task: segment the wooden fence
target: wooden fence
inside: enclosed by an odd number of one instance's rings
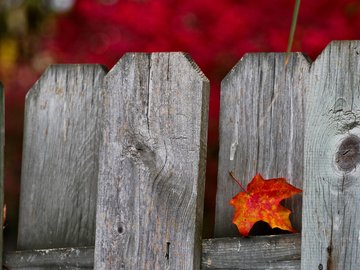
[[[313,64],[301,53],[258,53],[245,55],[222,82],[221,91],[219,167],[215,225],[215,239],[201,239],[204,194],[209,90],[209,82],[192,60],[182,53],[127,53],[108,73],[99,65],[55,65],[50,67],[28,93],[26,103],[18,242],[18,251],[4,253],[3,264],[9,269],[263,269],[357,269],[360,261],[360,172],[358,165],[360,159],[360,41],[331,42]],[[228,202],[240,190],[228,177],[228,171],[234,171],[245,185],[258,171],[266,177],[285,177],[296,186],[304,190],[303,194],[285,201],[285,205],[293,211],[292,220],[294,226],[301,234],[293,234],[240,238],[232,222],[233,209]],[[4,115],[3,97],[0,101],[0,164],[3,165]]]

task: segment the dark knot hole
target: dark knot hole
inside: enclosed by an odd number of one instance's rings
[[[360,160],[360,139],[358,136],[354,135],[350,135],[350,136],[346,138],[342,141],[340,146],[336,154],[336,163],[339,169],[345,172],[349,172],[356,168],[357,164],[359,164]]]

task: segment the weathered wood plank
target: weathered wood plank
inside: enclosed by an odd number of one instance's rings
[[[0,221],[3,222],[4,216],[3,210],[4,200],[4,156],[5,134],[5,112],[4,91],[3,86],[0,81]],[[2,260],[3,240],[3,233],[0,233],[0,265],[2,265]]]
[[[300,269],[300,249],[301,243],[300,234],[290,234],[286,235],[261,236],[246,238],[216,238],[203,240],[202,259],[202,265],[204,269]]]
[[[245,238],[226,238],[206,239],[202,240],[202,269],[300,269],[300,248],[301,243],[300,234],[290,234],[288,235],[264,236]],[[81,269],[92,268],[94,261],[94,247],[83,247],[81,248],[73,248],[10,252],[6,252],[4,258],[5,265],[11,269],[16,269],[28,267],[53,267],[58,266],[65,267],[77,267]]]
[[[302,247],[302,269],[359,269],[360,259],[360,215],[360,172],[359,168],[360,154],[360,90],[359,86],[360,62],[360,41],[340,41],[330,43],[323,52],[312,65],[307,96],[306,118],[304,180],[304,201]]]
[[[229,176],[229,171],[234,171],[236,176],[242,181],[245,187],[256,173],[260,173],[266,178],[285,177],[296,187],[302,188],[303,168],[303,124],[305,84],[310,64],[301,53],[291,53],[287,66],[285,63],[286,53],[262,53],[258,54],[246,54],[222,82],[221,93],[219,165],[216,204],[215,237],[233,236],[240,235],[232,221],[234,210],[229,204],[230,199],[240,191],[238,186]],[[291,217],[294,228],[301,231],[301,194],[284,202],[285,206],[291,209],[293,213]]]
[[[155,53],[151,54],[126,54],[106,76],[104,90],[104,112],[102,120],[102,141],[100,149],[100,166],[97,215],[95,260],[95,269],[196,269],[200,268],[202,218],[204,191],[204,183],[209,85],[208,81],[191,60],[187,59],[182,53]]]
[[[30,270],[37,269],[93,269],[94,255],[94,247],[80,247],[78,248],[70,248],[50,249],[34,250],[18,251],[8,252],[4,253],[4,265],[9,269],[32,269]]]
[[[100,91],[105,73],[102,67],[98,65],[57,65],[49,67],[39,80],[28,93],[26,98],[24,139],[21,184],[18,244],[18,249],[31,249],[94,245],[95,237],[95,219],[98,167],[98,156],[99,134],[97,127]]]

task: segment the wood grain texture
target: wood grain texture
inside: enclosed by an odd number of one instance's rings
[[[4,91],[3,86],[0,81],[0,220],[3,221],[3,217],[4,215],[3,211],[4,199],[4,157],[5,135],[5,108]],[[3,240],[3,233],[0,233],[0,265],[2,265],[2,260]]]
[[[247,238],[228,238],[206,239],[202,240],[202,256],[201,269],[273,269],[300,269],[300,244],[301,239],[300,234],[290,234],[288,235],[262,236]],[[4,253],[4,264],[10,269],[29,269],[29,267],[38,267],[40,270],[43,267],[58,269],[62,267],[66,269],[89,269],[93,269],[94,257],[94,247],[84,247],[80,248],[73,248],[51,249],[24,251],[8,252]]]
[[[98,65],[56,65],[48,68],[26,96],[25,122],[21,184],[18,244],[18,249],[29,249],[85,246],[94,245],[95,237],[95,219],[98,167],[98,158],[99,134],[97,130],[100,90],[105,73],[102,67]]]
[[[22,269],[27,270],[32,269],[30,270],[40,269],[38,270],[63,269],[93,269],[94,253],[94,247],[80,247],[78,248],[70,248],[50,249],[34,250],[18,251],[8,252],[4,253],[4,265],[9,269],[14,269],[18,270]]]
[[[232,224],[234,210],[229,204],[230,199],[240,191],[238,186],[229,176],[229,171],[233,171],[245,187],[258,172],[266,178],[286,177],[290,183],[302,189],[303,167],[303,144],[304,100],[305,84],[309,70],[309,61],[300,53],[290,53],[289,63],[285,65],[286,53],[261,53],[259,54],[246,54],[221,83],[220,130],[220,144],[218,178],[216,204],[215,237],[234,236],[239,235],[236,226]],[[301,194],[285,201],[285,206],[291,209],[293,213],[291,218],[294,229],[301,230]]]
[[[202,251],[202,268],[205,269],[300,269],[300,259],[301,239],[300,234],[289,234],[287,235],[261,236],[246,238],[221,238],[207,239],[203,240]]]
[[[302,269],[348,269],[359,269],[360,259],[360,170],[359,164],[360,110],[360,90],[359,86],[360,62],[360,41],[341,41],[330,43],[327,47],[312,65],[307,96],[305,138],[304,190],[302,246]]]
[[[151,54],[126,54],[106,76],[104,90],[104,112],[102,120],[102,141],[100,149],[100,168],[98,198],[95,257],[95,269],[199,269],[201,256],[201,236],[204,189],[205,158],[206,152],[209,82],[192,61],[188,59],[181,53],[155,53]]]

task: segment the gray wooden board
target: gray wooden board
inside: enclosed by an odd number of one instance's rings
[[[307,59],[300,53],[290,53],[288,64],[285,66],[286,53],[258,53],[256,54],[246,54],[224,79],[221,86],[220,125],[220,142],[215,224],[215,237],[239,236],[236,226],[232,224],[234,209],[229,204],[230,199],[240,191],[239,187],[229,176],[229,171],[234,171],[236,177],[242,181],[243,187],[247,185],[257,173],[261,173],[264,178],[286,177],[290,183],[302,189],[303,167],[303,147],[304,97],[306,81],[310,65]],[[291,221],[296,230],[301,231],[301,195],[297,195],[291,199],[286,200],[284,205],[292,210]]]
[[[100,65],[55,65],[49,67],[28,93],[26,97],[25,114],[25,126],[23,144],[23,158],[22,165],[18,243],[18,249],[31,249],[94,245],[95,237],[95,222],[98,164],[98,156],[99,134],[97,127],[100,91],[105,72]]]
[[[181,53],[155,53],[151,54],[126,54],[105,77],[103,102],[104,110],[102,121],[102,140],[100,148],[100,165],[96,232],[95,269],[199,269],[200,263],[202,216],[203,207],[209,88],[209,82],[191,60]]]
[[[78,248],[70,248],[50,249],[34,250],[18,251],[8,252],[4,253],[4,265],[9,269],[22,269],[26,270],[31,269],[44,269],[48,270],[53,269],[93,269],[94,255],[94,247],[82,247]]]
[[[206,239],[202,240],[202,269],[300,269],[300,234],[288,234],[290,235],[261,236],[246,238],[228,238]],[[4,264],[10,269],[29,269],[29,267],[38,267],[38,269],[44,269],[40,267],[54,267],[54,269],[76,267],[80,269],[92,268],[94,261],[94,247],[81,247],[83,248],[50,249],[42,250],[26,251],[6,252],[4,256]]]
[[[360,156],[360,41],[339,41],[330,43],[313,64],[311,68],[307,97],[304,153],[305,157],[304,172],[304,201],[302,243],[302,269],[359,269],[360,261],[360,168],[359,164]]]
[[[300,269],[300,249],[301,243],[300,234],[290,234],[286,235],[261,236],[246,238],[219,238],[203,240],[202,259],[202,265],[204,269]]]
[[[3,222],[4,216],[3,218],[4,212],[3,214],[4,196],[4,156],[5,134],[5,112],[4,91],[3,86],[0,81],[0,221]],[[0,265],[2,265],[2,260],[3,238],[3,233],[1,233],[0,236]]]

